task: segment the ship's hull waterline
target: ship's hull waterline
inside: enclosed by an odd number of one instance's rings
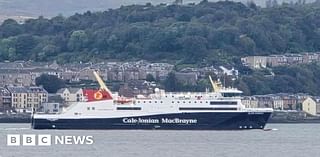
[[[235,130],[258,129],[263,129],[265,126],[272,112],[195,112],[191,113],[183,113],[163,114],[143,116],[122,117],[116,118],[85,118],[65,119],[61,118],[56,119],[34,118],[32,120],[32,128],[37,129],[75,129],[73,130],[82,129],[86,130],[93,129],[139,129],[150,130],[154,129],[165,130]]]

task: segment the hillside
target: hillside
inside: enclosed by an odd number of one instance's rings
[[[22,25],[13,20],[6,20],[0,27],[0,61],[8,60],[12,61],[17,60],[51,61],[56,60],[60,63],[84,61],[115,60],[138,60],[143,59],[151,61],[169,61],[180,65],[189,64],[201,66],[221,65],[230,64],[236,66],[242,72],[246,68],[240,66],[240,57],[251,55],[262,55],[292,53],[299,53],[309,51],[320,51],[320,8],[319,3],[309,4],[288,4],[266,8],[260,8],[254,4],[246,5],[234,2],[203,2],[196,5],[137,5],[127,6],[102,12],[87,12],[68,17],[58,16],[49,19],[41,17],[29,20]],[[234,83],[247,94],[263,94],[281,92],[305,92],[315,95],[319,95],[320,91],[317,87],[320,83],[319,75],[320,64],[313,64],[304,66],[280,67],[274,70],[276,77],[265,77],[264,71],[252,71],[242,76]]]
[[[320,33],[319,29],[320,9],[319,5],[286,5],[269,8],[260,8],[253,4],[249,6],[234,2],[203,2],[196,5],[181,6],[173,5],[169,6],[157,5],[133,5],[98,13],[87,12],[83,14],[76,14],[67,18],[59,16],[50,19],[40,18],[33,20],[29,20],[24,24],[18,24],[12,20],[5,21],[0,27],[0,60],[33,60],[37,61],[58,60],[59,62],[94,61],[101,59],[114,59],[125,60],[129,59],[164,60],[174,60],[182,63],[213,64],[234,63],[238,61],[238,57],[250,55],[260,55],[290,53],[294,53],[306,51],[318,51],[320,47]]]
[[[238,88],[244,91],[245,95],[265,94],[278,93],[306,93],[319,96],[320,94],[320,90],[319,86],[320,82],[320,63],[311,63],[313,64],[300,65],[282,66],[274,68],[273,71],[276,75],[272,77],[266,75],[270,74],[266,69],[258,71],[254,71],[248,75],[242,75],[236,82]]]

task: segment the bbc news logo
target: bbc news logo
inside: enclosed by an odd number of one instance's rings
[[[37,135],[33,134],[22,134],[24,135],[16,134],[8,134],[7,137],[7,146],[42,146],[61,145],[91,145],[94,143],[93,136],[52,136],[48,134],[41,134]]]

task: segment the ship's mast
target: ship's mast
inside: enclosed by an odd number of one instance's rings
[[[97,72],[98,71],[93,71],[93,73],[100,86],[100,90],[103,90],[109,93],[112,99],[112,97],[111,94],[112,96],[111,92],[107,87],[104,82],[101,78]]]
[[[219,92],[221,88],[221,83],[217,82],[214,82],[209,74],[209,79],[212,86],[214,92]]]

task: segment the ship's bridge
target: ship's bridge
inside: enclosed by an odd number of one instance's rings
[[[239,97],[241,96],[243,92],[235,88],[223,88],[219,90],[219,91],[223,97]]]

